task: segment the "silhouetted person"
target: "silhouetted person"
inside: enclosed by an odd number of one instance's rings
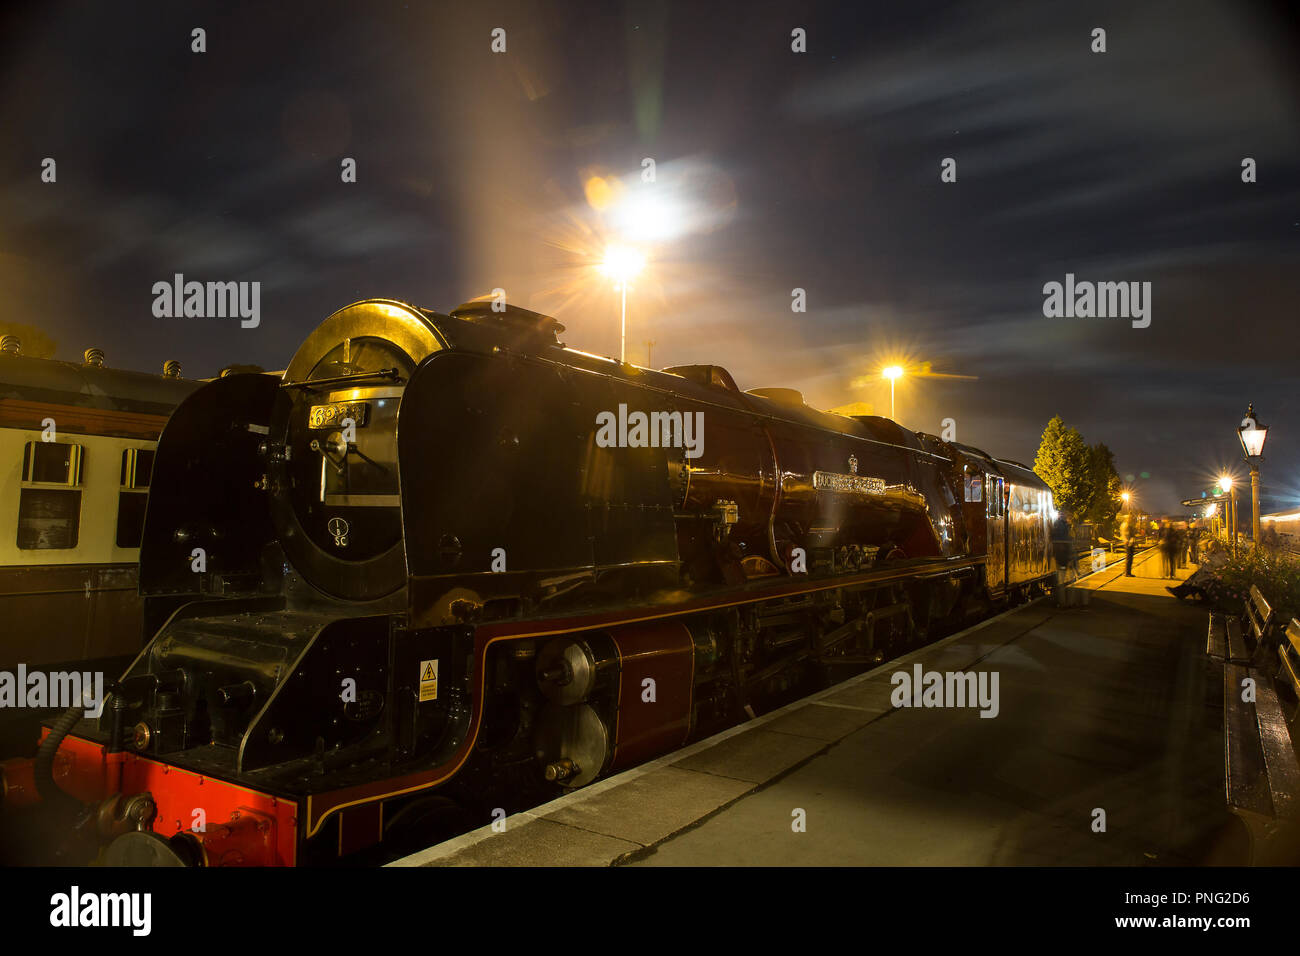
[[[1175,578],[1175,555],[1177,544],[1175,531],[1171,524],[1161,521],[1157,542],[1163,558],[1163,578]]]
[[[1215,582],[1215,571],[1227,563],[1228,559],[1226,548],[1212,537],[1207,543],[1204,556],[1200,557],[1199,568],[1186,580],[1177,586],[1173,587],[1166,586],[1167,590],[1181,600],[1191,598],[1202,600],[1211,596],[1207,591]]]
[[[1077,578],[1076,557],[1074,550],[1074,542],[1069,515],[1065,512],[1060,512],[1051,529],[1051,537],[1055,559],[1059,571],[1064,572],[1060,579],[1062,583],[1068,580]]]

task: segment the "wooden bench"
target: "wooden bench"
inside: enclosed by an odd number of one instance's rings
[[[1291,700],[1287,720],[1288,728],[1293,729],[1300,712],[1300,619],[1293,618],[1285,631],[1285,639],[1279,643],[1278,652],[1280,662],[1276,677],[1277,684],[1286,689]]]
[[[1289,698],[1300,693],[1300,622],[1293,620],[1278,650],[1281,660],[1275,679],[1268,664],[1275,627],[1273,610],[1254,585],[1240,619],[1212,615],[1206,653],[1223,666],[1223,706],[1225,741],[1225,785],[1227,805],[1245,825],[1250,838],[1252,864],[1300,863],[1300,761],[1292,744],[1291,727],[1298,706],[1285,706],[1277,690]]]
[[[1210,612],[1206,654],[1218,662],[1245,664],[1260,659],[1272,642],[1276,625],[1274,610],[1255,585],[1251,585],[1248,598],[1244,603],[1242,614],[1238,617],[1225,616],[1216,612]]]

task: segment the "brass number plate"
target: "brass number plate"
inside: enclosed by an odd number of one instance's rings
[[[368,402],[344,402],[313,406],[310,410],[308,427],[312,429],[340,428],[344,419],[351,418],[359,428],[367,423]]]

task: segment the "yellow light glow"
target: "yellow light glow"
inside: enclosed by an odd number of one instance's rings
[[[627,196],[612,210],[612,218],[618,234],[627,240],[659,242],[672,238],[685,229],[685,219],[680,208],[672,200],[650,193],[643,192]]]
[[[1129,502],[1131,496],[1129,492],[1126,491],[1121,493],[1121,498],[1125,503]]]
[[[1220,479],[1220,487],[1226,492],[1231,490],[1233,483],[1233,479],[1229,476],[1224,475]]]
[[[626,282],[639,273],[645,264],[645,256],[637,250],[628,246],[612,245],[607,248],[604,259],[600,267],[602,272],[620,282]]]
[[[882,370],[883,377],[893,380],[900,377],[905,373],[902,367],[894,365],[886,367]]]
[[[607,178],[597,175],[592,175],[584,183],[584,192],[589,205],[597,211],[602,211],[612,206],[622,194],[623,190],[621,183],[614,177]]]

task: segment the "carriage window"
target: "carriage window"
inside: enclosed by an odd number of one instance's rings
[[[74,549],[78,542],[81,493],[75,490],[56,490],[24,487],[20,493],[17,538],[17,548],[24,550]]]
[[[134,549],[140,547],[142,538],[146,507],[148,496],[145,492],[124,490],[119,493],[119,498],[116,533],[116,546],[120,548]]]
[[[73,443],[33,441],[26,444],[23,458],[17,527],[17,548],[24,550],[76,549],[78,543],[81,493],[74,488],[82,482],[83,446]]]
[[[155,454],[151,449],[129,448],[122,451],[121,488],[119,496],[115,545],[120,548],[134,549],[140,547],[143,531],[145,511]]]
[[[123,451],[121,477],[121,487],[125,489],[145,489],[149,487],[154,460],[155,452],[147,449],[128,448]]]
[[[75,486],[81,483],[82,445],[58,442],[27,442],[24,453],[22,477],[24,482]]]
[[[965,485],[965,500],[968,502],[977,503],[983,501],[983,476],[979,475],[967,475]]]

